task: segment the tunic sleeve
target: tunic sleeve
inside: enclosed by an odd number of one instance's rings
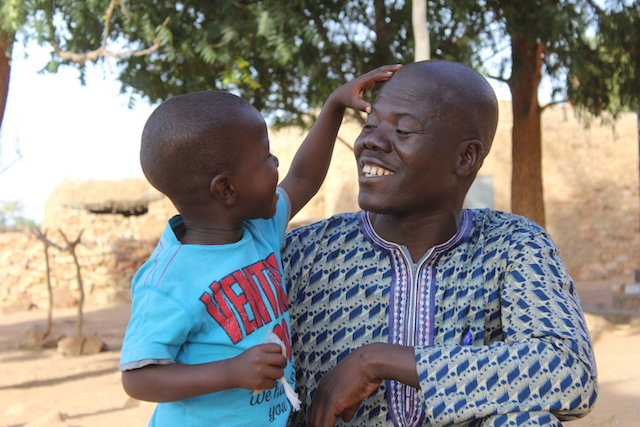
[[[541,231],[512,243],[507,264],[502,274],[488,274],[485,267],[484,276],[499,277],[493,285],[486,283],[482,286],[493,286],[501,325],[498,341],[486,342],[487,338],[481,337],[468,345],[452,340],[444,344],[415,348],[417,368],[427,416],[434,427],[467,422],[476,419],[483,419],[481,426],[509,425],[560,426],[559,420],[570,420],[586,415],[594,403],[597,393],[596,368],[590,339],[579,301],[572,282],[554,244],[545,232]],[[480,299],[475,304],[487,304]]]

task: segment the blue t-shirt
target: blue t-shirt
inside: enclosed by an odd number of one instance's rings
[[[268,332],[272,331],[285,343],[289,362],[285,370],[285,377],[293,387],[295,381],[290,344],[288,303],[284,285],[280,255],[289,214],[288,199],[281,188],[275,216],[268,220],[255,220],[246,222],[241,240],[229,245],[182,245],[176,236],[175,229],[183,224],[180,215],[171,219],[150,259],[137,271],[132,284],[132,315],[127,328],[121,353],[121,370],[132,369],[150,364],[165,363],[198,364],[232,358],[253,346],[264,343]],[[259,392],[239,388],[227,390],[180,401],[158,404],[149,425],[154,426],[285,426],[291,407],[279,382],[276,388]]]

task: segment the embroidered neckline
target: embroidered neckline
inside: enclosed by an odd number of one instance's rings
[[[474,215],[472,211],[468,209],[463,209],[462,212],[461,222],[456,234],[447,241],[439,245],[433,247],[415,264],[419,264],[426,258],[437,252],[445,252],[458,245],[468,237],[473,225]],[[383,250],[387,251],[395,249],[401,250],[401,245],[386,240],[377,234],[371,222],[370,213],[366,211],[359,211],[357,214],[357,219],[365,237],[368,240],[375,246]]]
[[[473,213],[466,209],[462,211],[461,223],[455,235],[447,241],[428,250],[417,263],[413,263],[407,251],[403,250],[403,246],[385,240],[376,233],[372,225],[368,212],[362,211],[358,212],[357,217],[362,233],[373,245],[389,255],[392,271],[389,308],[389,333],[388,342],[392,344],[412,346],[424,346],[433,345],[433,325],[435,310],[436,273],[435,268],[441,256],[467,239],[473,226]],[[416,427],[421,425],[426,415],[422,397],[419,391],[414,388],[398,382],[387,380],[386,385],[386,397],[390,415],[395,426],[400,427]]]

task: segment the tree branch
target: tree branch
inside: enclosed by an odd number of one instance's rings
[[[168,23],[170,19],[169,17],[166,18],[156,36],[153,45],[146,49],[138,51],[133,49],[129,49],[119,52],[112,52],[107,49],[108,39],[110,30],[110,26],[117,0],[111,0],[109,5],[105,13],[105,21],[102,40],[99,48],[94,50],[83,53],[75,53],[62,50],[55,36],[56,32],[56,28],[50,15],[49,20],[49,24],[52,29],[52,38],[49,42],[53,45],[55,55],[62,59],[81,64],[81,65],[89,61],[94,62],[102,57],[117,58],[128,56],[143,56],[148,55],[160,48],[160,34],[162,30]],[[124,5],[122,7],[124,11]]]
[[[503,83],[507,83],[508,85],[509,80],[502,77],[492,75],[488,74],[485,73],[486,77],[492,79],[496,80]]]
[[[67,245],[66,251],[70,253],[73,259],[76,269],[76,279],[79,293],[76,332],[77,337],[83,338],[82,330],[83,326],[83,306],[85,297],[83,281],[82,279],[80,266],[76,252],[76,246],[81,243],[81,239],[84,229],[80,231],[76,239],[72,243],[66,236],[62,229],[59,229],[60,234],[62,235]]]
[[[569,101],[568,99],[564,99],[562,100],[561,100],[550,102],[540,108],[540,112],[543,112],[546,108],[559,104],[564,103]]]
[[[345,139],[338,135],[336,139],[351,151],[354,151],[353,146],[350,145]]]
[[[0,175],[6,171],[10,168],[18,161],[22,158],[22,153],[20,156],[12,160],[8,165],[0,167]]]
[[[34,227],[36,228],[32,229],[32,234],[39,239],[46,245],[52,247],[53,247],[61,251],[64,251],[65,249],[58,245],[54,243],[46,237],[46,231],[43,233],[38,227]]]
[[[13,160],[10,161],[8,165],[4,166],[0,163],[0,175],[7,171],[10,168],[16,163],[24,157],[24,155],[20,149],[19,144],[16,142],[14,146],[15,156]]]

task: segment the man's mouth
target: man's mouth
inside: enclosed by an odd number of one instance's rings
[[[365,164],[362,168],[362,172],[365,177],[385,176],[394,174],[394,172],[375,165]]]

